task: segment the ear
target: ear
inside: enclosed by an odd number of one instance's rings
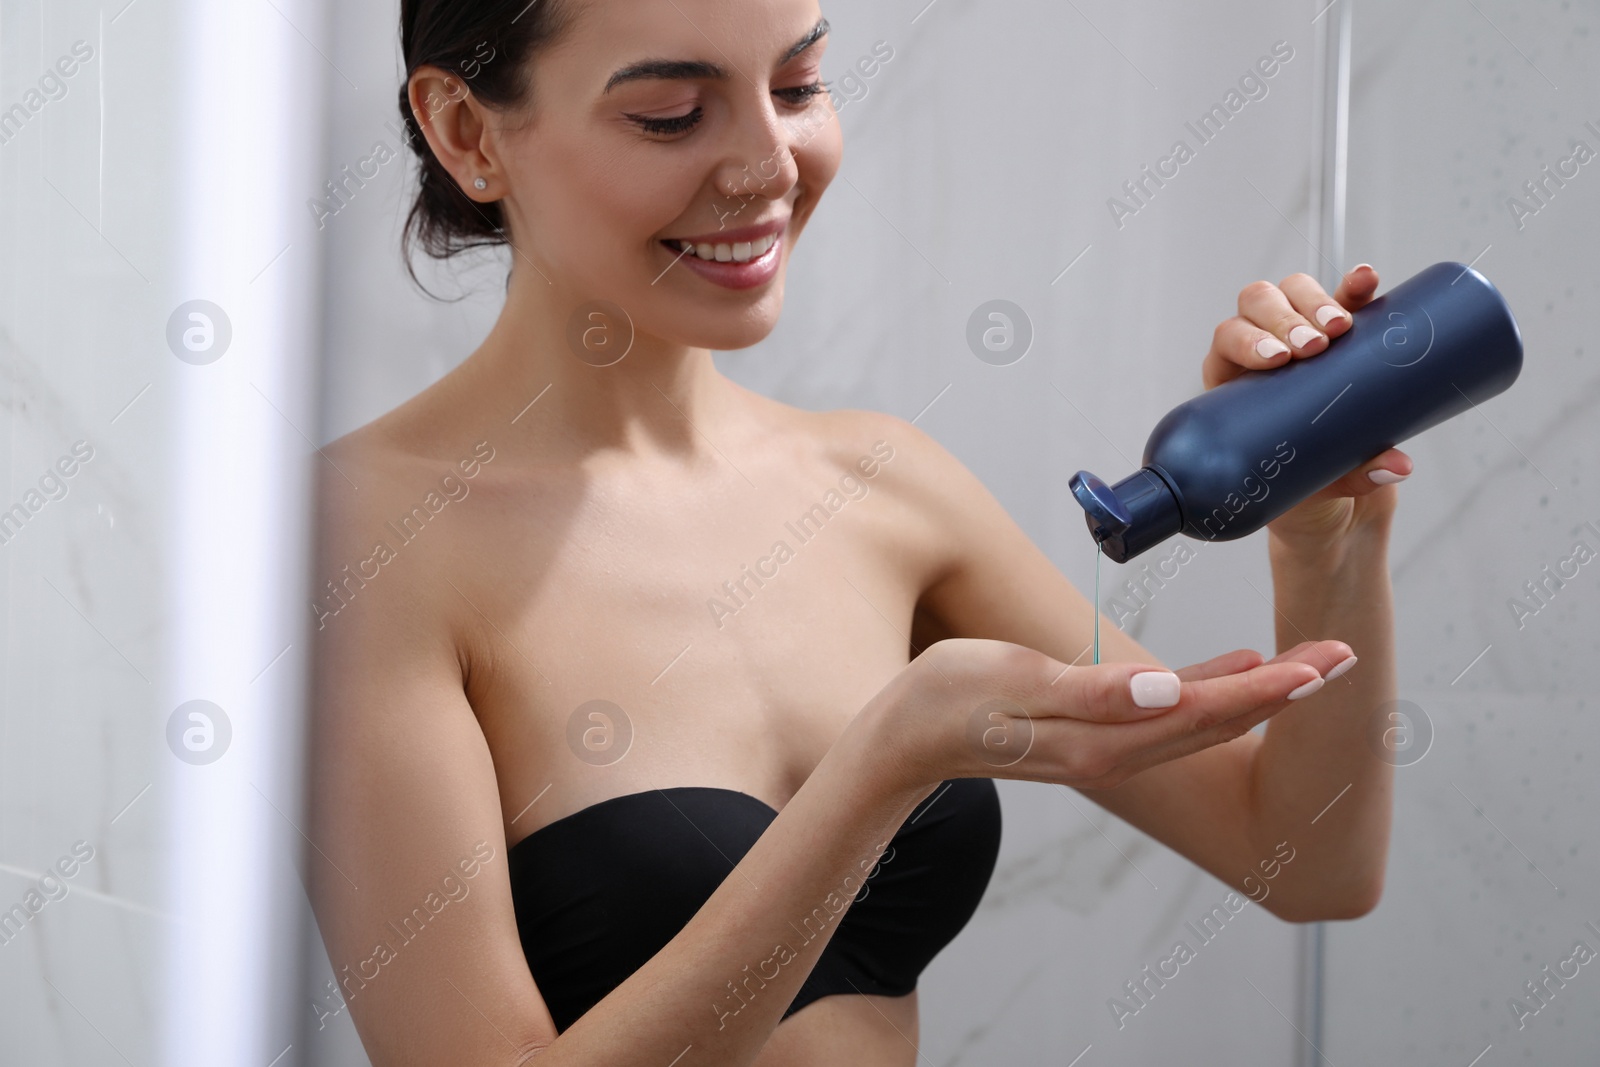
[[[415,118],[435,156],[469,198],[482,203],[501,199],[504,190],[498,189],[500,171],[494,160],[491,131],[485,109],[473,95],[461,77],[436,66],[426,65],[415,70],[408,81],[408,99]],[[480,190],[474,187],[474,180],[480,176],[488,182],[487,188]]]

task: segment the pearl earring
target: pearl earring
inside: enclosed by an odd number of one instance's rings
[[[474,178],[473,184],[476,189],[481,191],[487,188],[487,182],[485,178],[481,176]]]

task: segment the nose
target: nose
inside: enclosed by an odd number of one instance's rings
[[[727,155],[719,163],[713,176],[714,187],[723,195],[743,200],[758,196],[773,200],[781,199],[797,184],[799,167],[795,154],[797,144],[785,120],[778,115],[769,97],[752,107],[742,110],[730,127]]]

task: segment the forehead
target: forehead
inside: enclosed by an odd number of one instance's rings
[[[728,75],[760,78],[785,59],[787,54],[811,35],[822,17],[817,0],[567,0],[573,21],[563,44],[573,59],[581,59],[589,68],[583,76],[594,81],[593,90],[602,92],[618,71],[660,60],[697,62],[715,66]]]

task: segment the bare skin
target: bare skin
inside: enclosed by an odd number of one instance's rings
[[[783,271],[754,289],[727,290],[683,268],[660,240],[783,218],[783,262],[839,165],[841,146],[825,95],[795,104],[790,89],[814,82],[826,37],[785,61],[821,15],[813,0],[592,0],[569,37],[536,61],[531,114],[499,116],[434,68],[412,77],[412,99],[434,151],[473,197],[505,207],[515,250],[506,307],[488,339],[452,372],[403,406],[329,446],[322,487],[312,812],[312,903],[353,1018],[374,1064],[613,1064],[914,1064],[917,997],[829,996],[778,1022],[825,942],[820,938],[735,1016],[713,1011],[742,967],[768,957],[789,921],[862,872],[916,804],[947,776],[1005,777],[1068,784],[1235,886],[1287,838],[1298,852],[1262,905],[1287,920],[1357,917],[1377,903],[1388,840],[1391,771],[1366,752],[1367,717],[1394,689],[1386,542],[1396,489],[1367,480],[1368,470],[1410,472],[1410,459],[1391,451],[1274,522],[1269,536],[1280,628],[1274,660],[1243,649],[1181,671],[1182,697],[1174,708],[1135,707],[1128,681],[1160,660],[1108,624],[1101,667],[1083,666],[1094,610],[953,456],[911,424],[873,412],[804,413],[741,388],[716,372],[709,351],[745,347],[771,331],[782,304]],[[505,851],[537,828],[610,797],[687,783],[743,790],[780,810],[772,826],[690,923],[662,952],[558,1038],[521,952]],[[1320,330],[1316,309],[1371,300],[1378,276],[1354,270],[1331,297],[1305,275],[1247,287],[1204,360],[1207,387],[1245,369],[1313,356],[1348,326],[1348,315]],[[636,333],[625,359],[601,368],[576,357],[566,338],[572,312],[594,298],[626,307]],[[967,736],[972,710],[999,696],[1026,707],[1035,739],[1025,758],[1001,768]],[[569,740],[574,711],[599,698],[623,708],[632,736],[625,755],[608,763]],[[386,926],[422,903],[452,869],[469,888],[391,959],[370,960]],[[645,58],[696,59],[738,68],[726,78],[644,79],[604,92],[610,72]],[[702,107],[700,126],[663,139],[625,116],[677,116]],[[1265,361],[1255,343],[1309,324],[1318,337]],[[1295,703],[1287,697],[1354,654],[1360,666]],[[803,544],[786,526],[821,503],[830,517]],[[408,542],[389,527],[420,505],[431,515]],[[781,539],[793,558],[761,565]]]

